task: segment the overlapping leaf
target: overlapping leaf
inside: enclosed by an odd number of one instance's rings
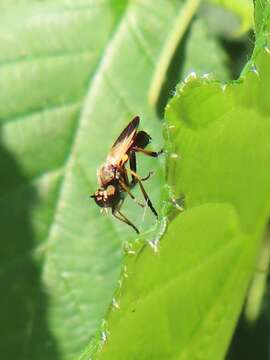
[[[255,267],[257,251],[270,211],[270,173],[266,165],[270,157],[269,135],[270,131],[268,94],[270,87],[270,57],[267,45],[268,39],[270,8],[269,3],[259,1],[256,8],[257,42],[252,59],[237,82],[227,85],[191,76],[177,90],[166,110],[166,149],[168,153],[168,181],[172,203],[177,202],[182,193],[185,198],[185,213],[177,214],[177,208],[169,217],[170,221],[164,233],[161,222],[159,230],[152,238],[150,244],[139,242],[128,250],[123,270],[122,279],[113,304],[108,314],[95,355],[97,359],[148,359],[152,358],[191,359],[218,359],[223,358],[243,302],[246,290]]]

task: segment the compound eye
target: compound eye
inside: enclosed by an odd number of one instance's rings
[[[109,185],[106,190],[107,194],[107,196],[113,196],[115,194],[116,190],[114,186],[113,185]]]

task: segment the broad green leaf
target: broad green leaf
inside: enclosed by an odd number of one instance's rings
[[[257,32],[256,46],[251,60],[238,81],[226,85],[203,78],[191,76],[177,88],[176,94],[167,106],[165,131],[167,158],[167,177],[170,200],[175,205],[183,193],[185,201],[185,211],[180,214],[177,207],[161,220],[157,231],[147,235],[148,242],[141,240],[128,246],[120,284],[101,330],[99,343],[94,344],[91,352],[85,354],[82,358],[87,360],[91,354],[98,359],[223,359],[243,303],[247,288],[254,270],[260,241],[270,212],[270,173],[267,166],[270,156],[269,138],[270,134],[269,112],[270,70],[270,57],[268,48],[270,21],[270,3],[258,1],[256,11]],[[166,215],[167,203],[163,207]]]
[[[232,12],[239,18],[241,26],[239,30],[238,30],[236,34],[238,35],[242,33],[246,32],[251,28],[253,27],[253,1],[251,0],[236,0],[238,1],[232,0],[205,0],[206,3],[217,5],[223,8]]]
[[[182,80],[192,72],[194,72],[200,76],[205,76],[210,73],[217,78],[221,80],[229,80],[228,68],[225,65],[227,60],[228,60],[225,52],[214,36],[209,31],[205,22],[199,17],[192,22],[188,40],[185,51],[185,60],[182,70],[181,68]]]
[[[245,318],[249,324],[254,324],[258,319],[261,314],[262,307],[263,297],[266,292],[268,271],[270,262],[269,232],[266,232],[263,241],[259,254],[257,263],[257,267],[252,280],[247,296],[246,304],[244,310]]]
[[[101,216],[97,207],[88,197],[96,188],[96,169],[104,160],[111,145],[125,124],[137,113],[142,117],[142,127],[153,136],[153,147],[160,148],[162,144],[160,126],[154,104],[149,102],[150,90],[156,99],[160,90],[152,86],[161,68],[166,70],[174,49],[191,20],[199,4],[198,0],[180,1],[127,1],[61,0],[55,1],[5,0],[0,3],[0,84],[2,90],[0,94],[0,143],[1,186],[0,221],[2,233],[1,260],[1,311],[0,350],[6,359],[75,359],[95,332],[111,299],[119,277],[122,241],[135,238],[134,232],[110,217]],[[142,174],[155,166],[155,176],[145,185],[158,209],[162,180],[162,165],[153,160],[142,160],[139,170]],[[143,230],[155,222],[150,213],[146,214],[146,220],[142,221],[142,212],[134,205],[125,206],[124,211]],[[165,75],[162,71],[158,81],[163,82]],[[183,14],[189,14],[183,26]]]
[[[194,72],[199,75],[207,76],[211,74],[220,77],[220,79],[225,80],[229,79],[229,75],[230,71],[228,66],[227,55],[219,41],[218,37],[211,33],[206,23],[200,13],[199,10],[190,25],[179,41],[169,67],[167,71],[165,81],[162,85],[162,90],[159,96],[159,100],[157,106],[159,113],[164,117],[164,109],[168,100],[172,95],[177,84],[192,72]]]

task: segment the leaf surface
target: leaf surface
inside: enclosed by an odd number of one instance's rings
[[[245,296],[250,279],[255,267],[258,248],[270,211],[270,173],[266,165],[270,156],[269,136],[270,132],[268,90],[270,86],[270,55],[267,47],[269,27],[270,6],[268,2],[258,2],[256,10],[257,33],[256,45],[252,58],[238,81],[225,86],[218,82],[192,76],[179,86],[174,96],[167,106],[165,135],[168,160],[167,167],[167,178],[169,189],[169,202],[176,203],[183,193],[185,201],[185,211],[181,214],[177,208],[168,213],[168,225],[163,218],[157,231],[147,237],[148,242],[139,241],[128,248],[119,288],[101,331],[101,340],[93,351],[96,359],[199,359],[219,359],[224,357]]]
[[[232,0],[206,0],[206,2],[214,5],[219,6],[224,9],[230,11],[236,15],[239,19],[240,25],[240,29],[237,30],[237,33],[240,34],[246,32],[252,28],[253,26],[253,4],[252,0],[240,0],[236,1]]]
[[[0,351],[11,359],[72,359],[79,354],[96,330],[110,301],[119,276],[121,259],[121,242],[135,237],[132,231],[110,217],[101,216],[95,204],[88,197],[97,188],[96,169],[105,159],[110,147],[128,121],[135,115],[141,115],[143,129],[150,133],[154,140],[152,146],[158,149],[162,146],[161,126],[156,114],[155,105],[148,102],[149,93],[164,47],[171,37],[173,23],[179,18],[184,7],[197,2],[193,0],[186,3],[172,0],[166,2],[146,1],[98,1],[86,0],[30,1],[1,1],[0,85],[3,90],[0,94],[0,165],[3,170],[0,182],[0,221],[3,237],[1,252],[1,278],[2,294],[0,303],[1,323]],[[156,207],[160,206],[160,186],[163,180],[162,159],[159,165],[153,160],[142,160],[139,170],[142,174],[155,166],[156,174],[146,186]],[[154,223],[151,213],[142,222],[142,212],[134,205],[128,204],[123,210],[142,230]]]

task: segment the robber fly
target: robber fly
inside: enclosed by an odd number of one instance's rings
[[[105,163],[101,165],[97,172],[97,176],[100,187],[91,197],[94,199],[98,206],[106,209],[111,208],[113,216],[132,227],[138,234],[139,232],[137,228],[120,210],[126,194],[127,194],[142,207],[146,206],[139,202],[134,196],[131,191],[134,186],[138,183],[139,185],[146,203],[150,208],[155,216],[158,216],[156,211],[152,203],[143,186],[142,181],[146,180],[152,175],[151,171],[147,176],[143,178],[138,175],[136,171],[136,153],[139,152],[152,157],[158,157],[163,151],[155,152],[144,149],[149,143],[151,138],[145,131],[137,131],[140,120],[138,116],[132,120],[122,132],[113,145],[108,155]],[[125,166],[129,161],[129,167]]]

